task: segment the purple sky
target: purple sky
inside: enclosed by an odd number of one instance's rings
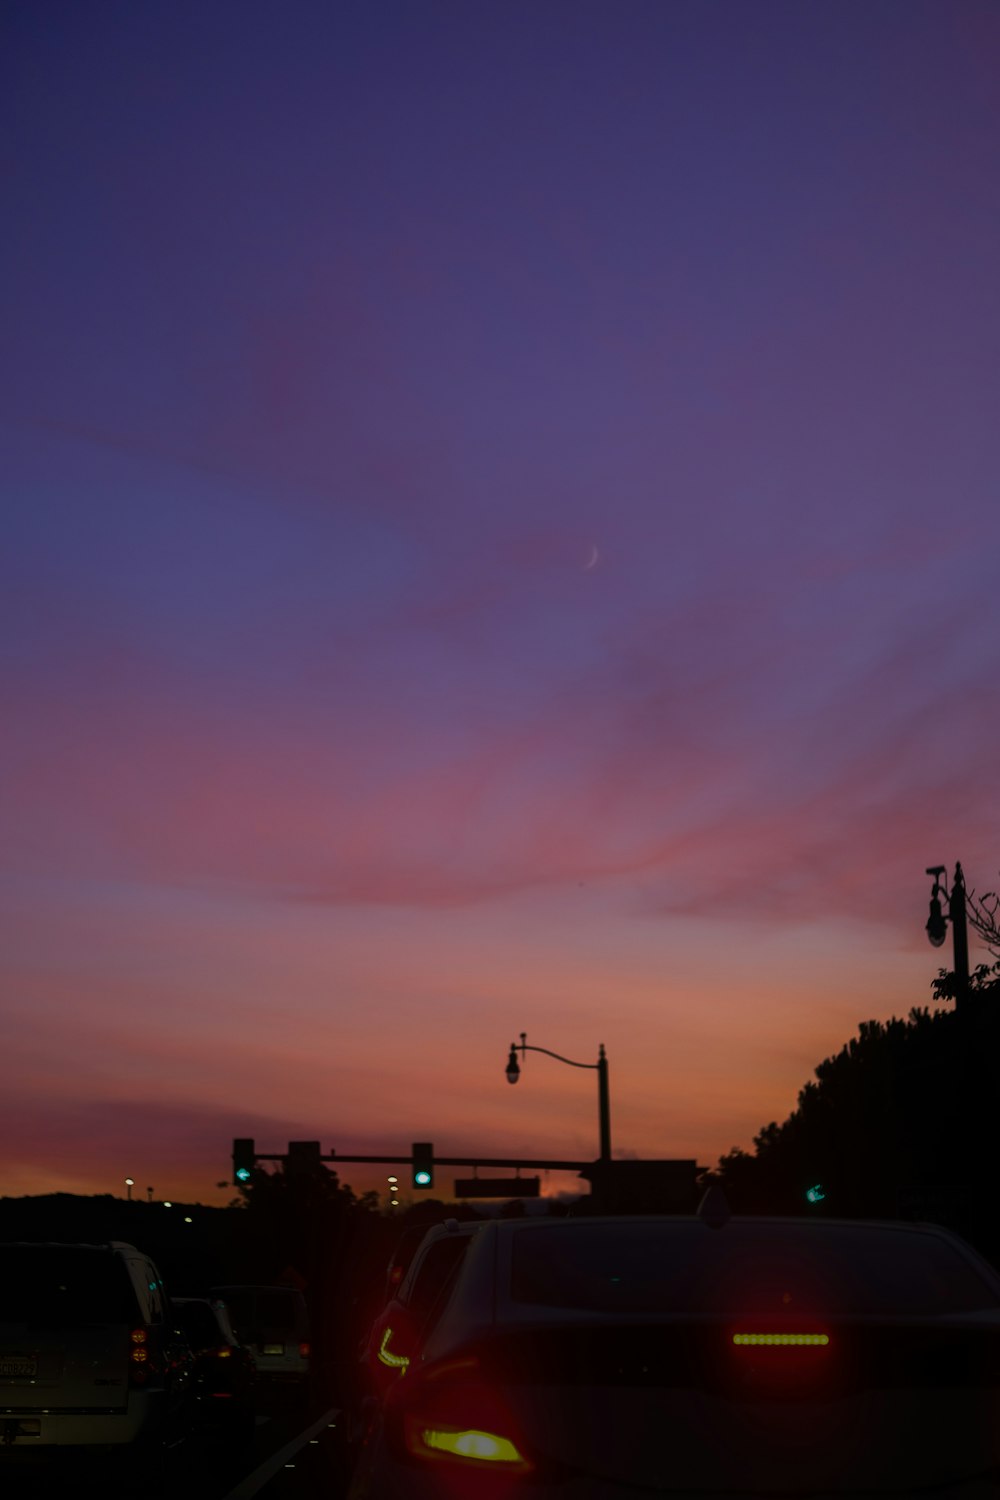
[[[591,1080],[539,1057],[512,1092],[501,1069],[513,1035],[586,1061],[608,1046],[616,1151],[712,1161],[791,1109],[812,1068],[866,1020],[926,1004],[940,955],[925,943],[926,865],[962,859],[971,885],[996,888],[1000,866],[1000,12],[991,0],[633,1],[54,4],[12,0],[0,49],[5,216],[0,431],[4,449],[2,836],[5,1065],[0,1192],[117,1191],[126,1172],[166,1194],[219,1201],[233,1135],[277,1151],[292,1136],[355,1152],[395,1151],[427,1138],[448,1154],[595,1155],[597,1120]]]

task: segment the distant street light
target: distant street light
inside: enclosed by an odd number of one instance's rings
[[[134,1185],[134,1179],[130,1177],[126,1177],[124,1181],[127,1189],[127,1200],[131,1202],[132,1196],[132,1189]]]
[[[520,1051],[523,1060],[525,1052],[529,1050],[542,1053],[570,1066],[590,1069],[598,1071],[599,1110],[600,1160],[607,1161],[611,1160],[608,1066],[604,1045],[600,1044],[598,1061],[593,1064],[582,1063],[571,1060],[544,1048],[526,1044],[526,1033],[522,1032],[520,1044],[512,1043],[506,1069],[506,1079],[511,1084],[517,1084],[521,1073],[521,1066],[516,1055]]]
[[[147,1201],[151,1203],[153,1199],[154,1190],[152,1186],[147,1186],[146,1193],[147,1191]]]
[[[929,915],[925,928],[929,940],[933,946],[940,947],[945,943],[948,920],[952,924],[954,967],[956,986],[956,1011],[967,1000],[969,993],[969,969],[966,889],[961,864],[957,863],[950,893],[943,879],[946,872],[946,866],[928,867],[925,873],[933,877],[934,882],[931,895]],[[943,902],[948,903],[948,915],[944,913]]]

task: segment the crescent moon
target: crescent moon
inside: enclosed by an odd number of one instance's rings
[[[591,556],[585,566],[583,571],[591,571],[596,565],[600,558],[600,552],[596,545],[592,544]]]

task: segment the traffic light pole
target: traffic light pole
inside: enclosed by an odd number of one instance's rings
[[[575,1171],[581,1173],[594,1164],[589,1161],[542,1158],[498,1158],[483,1156],[440,1156],[435,1154],[432,1143],[413,1143],[412,1154],[355,1154],[339,1155],[334,1149],[323,1155],[318,1141],[289,1142],[284,1152],[257,1152],[254,1138],[236,1138],[233,1144],[233,1180],[235,1186],[249,1186],[258,1163],[269,1161],[282,1162],[286,1173],[307,1173],[320,1163],[338,1164],[405,1165],[413,1168],[415,1188],[432,1189],[434,1167],[512,1168],[516,1171],[534,1169]],[[607,1100],[607,1079],[605,1062],[599,1073],[602,1105],[602,1161],[608,1145],[606,1122]]]
[[[518,1169],[580,1170],[593,1164],[591,1160],[584,1161],[576,1160],[493,1158],[482,1156],[443,1156],[434,1154],[434,1166],[450,1167],[454,1166],[473,1167],[506,1167]],[[400,1154],[384,1155],[342,1155],[332,1151],[328,1154],[320,1154],[319,1161],[332,1163],[414,1165],[412,1156]],[[258,1161],[284,1161],[287,1153],[283,1152],[269,1153],[257,1152],[254,1157]]]

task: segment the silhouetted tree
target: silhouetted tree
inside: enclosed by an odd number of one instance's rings
[[[737,1212],[832,1214],[839,1217],[896,1217],[915,1202],[926,1216],[945,1219],[991,1254],[1000,1253],[1000,1230],[993,1204],[997,1099],[1000,1092],[1000,1005],[983,1003],[959,1013],[913,1009],[908,1020],[862,1022],[857,1036],[817,1067],[798,1095],[797,1107],[783,1124],[772,1122],[755,1135],[753,1154],[736,1147],[720,1159],[713,1177],[723,1185]],[[987,1001],[997,990],[996,970],[980,966],[976,987],[979,997]],[[807,1190],[818,1183],[826,1197],[810,1205]]]
[[[1000,1000],[1000,961],[992,965],[980,964],[969,974],[969,995],[973,998]],[[940,1001],[956,999],[958,990],[955,972],[941,968],[932,983],[934,998]]]
[[[969,923],[988,947],[996,958],[1000,958],[1000,894],[995,891],[984,892],[981,896],[976,894],[975,890],[969,889],[966,896],[966,908]]]

